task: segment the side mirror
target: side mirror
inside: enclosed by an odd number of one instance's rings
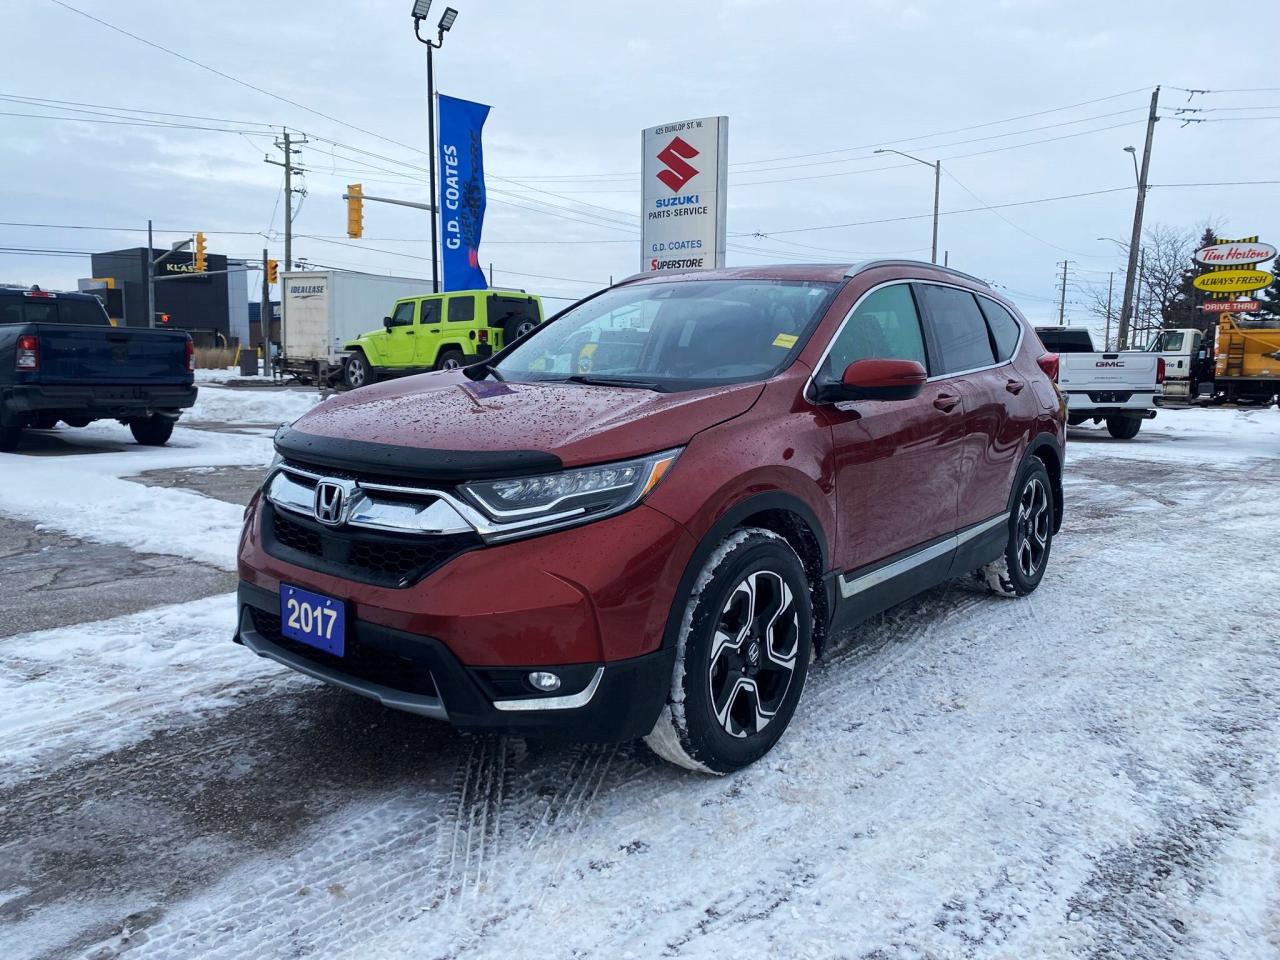
[[[391,316],[387,316],[383,318],[383,325],[385,329],[389,330],[393,324],[393,320]]]
[[[851,400],[876,400],[893,401],[914,399],[919,393],[927,380],[927,370],[916,361],[899,359],[862,359],[848,365],[839,383],[817,384],[817,402],[830,403]]]

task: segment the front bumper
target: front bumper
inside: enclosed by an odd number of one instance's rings
[[[675,650],[667,649],[620,661],[570,664],[554,667],[564,680],[564,689],[544,697],[521,686],[522,677],[531,669],[549,669],[548,664],[494,668],[464,666],[444,643],[432,637],[412,634],[356,618],[348,622],[345,654],[342,658],[286,639],[279,631],[279,594],[243,582],[239,589],[239,613],[236,640],[260,655],[320,680],[376,700],[385,706],[452,723],[460,728],[527,735],[564,736],[578,741],[618,742],[643,736],[652,729],[669,690]]]
[[[194,405],[198,389],[193,385],[149,385],[145,384],[101,385],[70,384],[66,385],[20,384],[0,392],[3,405],[16,414],[57,411],[83,415],[96,419],[122,419],[154,412],[184,409]]]

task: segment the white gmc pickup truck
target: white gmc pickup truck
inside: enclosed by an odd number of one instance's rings
[[[1078,425],[1086,421],[1105,422],[1109,433],[1116,439],[1132,439],[1139,431],[1143,420],[1155,418],[1157,399],[1162,395],[1165,362],[1158,354],[1144,351],[1100,352],[1095,350],[1090,333],[1082,328],[1060,327],[1037,327],[1036,331],[1046,349],[1059,355],[1059,388],[1067,396],[1069,425]]]

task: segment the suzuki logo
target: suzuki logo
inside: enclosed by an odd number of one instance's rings
[[[322,480],[317,483],[314,496],[313,510],[315,518],[321,523],[332,526],[340,525],[345,519],[345,513],[348,501],[348,493],[344,483],[332,480]]]
[[[688,160],[699,155],[699,151],[677,135],[656,157],[667,169],[659,171],[656,177],[674,193],[679,193],[682,188],[700,172]]]

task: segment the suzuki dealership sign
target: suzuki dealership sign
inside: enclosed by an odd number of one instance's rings
[[[648,272],[724,267],[725,263],[727,186],[727,117],[713,117],[660,125],[643,131],[642,270]]]

